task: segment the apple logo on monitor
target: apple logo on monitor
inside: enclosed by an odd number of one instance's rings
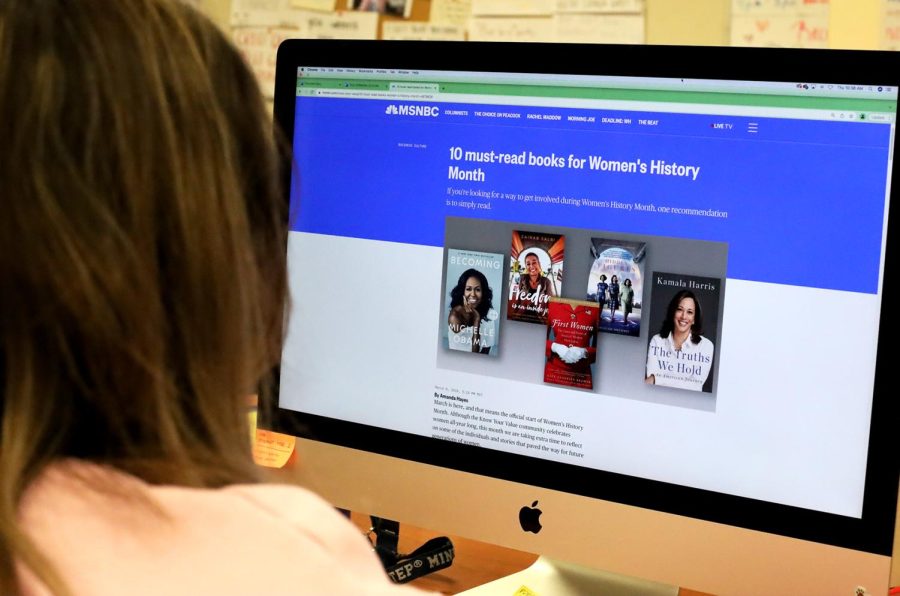
[[[531,507],[525,506],[522,507],[519,512],[519,521],[521,526],[524,531],[531,532],[537,534],[542,528],[542,526],[539,519],[542,513],[542,511],[536,507],[538,503],[537,500],[532,503]]]

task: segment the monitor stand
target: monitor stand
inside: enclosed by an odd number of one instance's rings
[[[581,566],[566,562],[554,560],[541,556],[529,567],[524,570],[459,593],[466,596],[529,596],[533,594],[540,596],[581,596],[585,594],[601,594],[605,596],[677,596],[679,591],[677,587]],[[528,590],[518,591],[524,587]]]

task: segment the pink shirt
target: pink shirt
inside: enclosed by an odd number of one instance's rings
[[[19,513],[24,528],[55,565],[76,596],[161,596],[296,595],[300,594],[414,596],[423,592],[391,584],[365,537],[349,521],[319,497],[303,489],[285,485],[237,485],[219,489],[193,489],[171,486],[152,486],[132,476],[90,464],[70,461],[53,466],[26,491]],[[72,477],[72,471],[113,483],[139,498],[110,495],[88,489],[84,483]],[[44,596],[49,592],[21,565],[25,596]],[[162,515],[147,504],[156,504]]]

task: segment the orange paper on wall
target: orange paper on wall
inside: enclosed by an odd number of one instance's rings
[[[261,466],[273,468],[283,468],[293,454],[295,446],[295,436],[259,429],[256,426],[256,412],[252,410],[249,414],[253,457],[256,464]]]
[[[295,437],[275,432],[257,429],[255,441],[253,447],[253,456],[256,464],[266,467],[281,468],[287,463],[294,450],[295,444]]]

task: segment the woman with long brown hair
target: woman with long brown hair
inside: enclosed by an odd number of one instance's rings
[[[262,385],[279,356],[286,297],[285,220],[278,185],[278,162],[269,118],[252,74],[224,36],[199,13],[173,0],[0,0],[0,137],[5,148],[0,167],[0,593],[53,595],[395,592],[361,535],[327,504],[299,488],[261,484],[248,444],[244,397]]]

